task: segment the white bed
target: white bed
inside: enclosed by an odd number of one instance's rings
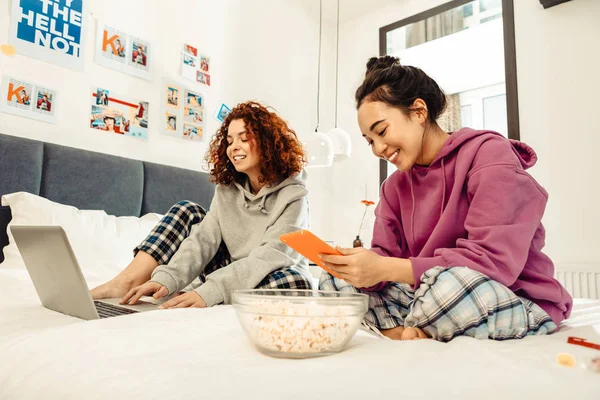
[[[247,340],[230,305],[199,309],[157,311],[86,322],[45,309],[41,306],[18,251],[6,230],[6,224],[25,225],[60,225],[65,229],[90,288],[113,276],[130,261],[132,248],[142,240],[160,218],[148,212],[165,212],[171,204],[186,197],[207,204],[214,188],[203,174],[0,135],[0,193],[7,208],[0,208],[0,241],[5,259],[0,265],[0,400],[43,399],[180,399],[184,398],[253,399],[365,399],[370,398],[515,399],[600,399],[600,375],[588,371],[581,366],[600,351],[566,344],[567,336],[582,337],[600,343],[600,302],[579,300],[571,318],[561,332],[547,337],[532,337],[517,341],[497,342],[458,338],[447,344],[431,341],[393,342],[359,331],[345,352],[324,358],[301,360],[273,359],[258,353]],[[580,364],[574,369],[557,365],[556,355],[565,352],[573,354]],[[111,216],[146,214],[140,218]]]
[[[335,356],[302,360],[273,359],[258,353],[246,339],[231,306],[220,306],[209,309],[165,310],[86,322],[45,309],[40,304],[26,270],[3,265],[0,272],[0,399],[118,399],[125,398],[164,399],[172,398],[271,399],[342,398],[346,399],[391,396],[398,398],[485,398],[600,399],[600,376],[581,367],[568,368],[558,365],[555,360],[557,354],[568,351],[581,363],[600,352],[566,343],[567,336],[578,336],[600,343],[600,301],[578,300],[573,315],[559,333],[545,337],[532,337],[517,341],[496,342],[459,338],[445,344],[428,340],[401,342],[380,339],[362,331],[358,332],[347,350]],[[101,273],[88,272],[84,273],[91,286],[104,279]]]

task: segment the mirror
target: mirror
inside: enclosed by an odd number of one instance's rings
[[[456,0],[381,28],[380,29],[380,54],[399,57],[403,65],[412,65],[420,68],[437,81],[448,97],[448,107],[437,123],[446,131],[451,132],[466,126],[476,129],[487,129],[496,131],[511,139],[519,140],[519,132],[513,0]],[[382,159],[380,169],[380,183],[396,169]]]

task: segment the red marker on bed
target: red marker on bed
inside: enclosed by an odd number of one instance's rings
[[[589,342],[585,339],[576,337],[568,337],[568,341],[567,342],[571,344],[578,345],[595,349],[600,350],[600,344],[597,344]]]

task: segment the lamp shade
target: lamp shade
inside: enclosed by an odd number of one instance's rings
[[[309,135],[304,142],[304,145],[308,160],[307,167],[328,167],[332,165],[334,156],[332,141],[329,136],[321,132],[316,132]]]
[[[351,153],[351,141],[350,137],[347,132],[340,128],[336,127],[328,132],[327,135],[331,140],[333,147],[334,161],[345,160],[349,158]]]

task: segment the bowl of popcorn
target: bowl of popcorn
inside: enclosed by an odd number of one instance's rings
[[[328,355],[342,351],[358,329],[368,308],[368,296],[363,294],[309,290],[275,289],[256,290],[234,291],[232,302],[244,331],[259,351],[270,356],[290,358],[303,358]]]

